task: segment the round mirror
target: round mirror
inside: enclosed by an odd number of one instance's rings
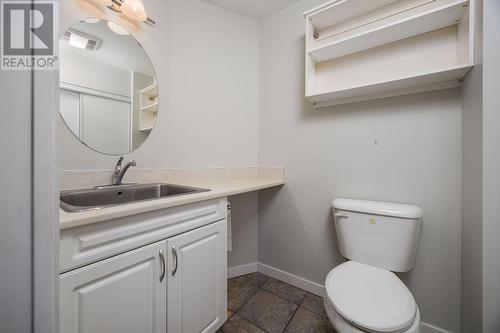
[[[134,37],[123,27],[113,22],[97,19],[88,19],[75,24],[64,33],[60,40],[60,113],[69,130],[84,144],[94,150],[105,154],[120,155],[133,151],[147,139],[156,121],[159,104],[159,89],[153,67],[145,51]]]

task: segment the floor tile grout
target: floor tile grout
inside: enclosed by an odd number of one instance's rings
[[[298,306],[297,307],[294,312],[285,326],[285,327],[282,332],[286,332],[286,330],[290,324],[295,315],[300,307],[300,305]]]
[[[289,303],[296,305],[298,308],[300,305],[301,304],[297,304],[286,299],[276,294],[271,291],[261,288],[258,288],[261,290],[271,294],[275,296],[276,296],[282,300],[283,300]]]
[[[318,296],[313,294],[306,291],[306,294],[302,300],[300,305],[298,306],[301,307],[306,310],[310,311],[310,312],[318,315],[325,318],[328,318],[328,316],[324,314],[318,313],[317,312],[307,308],[304,306],[302,306],[302,304],[304,301],[308,293],[309,294],[310,294],[316,297],[320,297]]]
[[[244,283],[250,286],[257,288],[243,303],[236,311],[229,310],[233,313],[228,318],[226,322],[236,314],[245,321],[249,323],[262,330],[264,332],[271,333],[251,320],[244,317],[239,313],[246,304],[260,291],[266,292],[278,298],[283,301],[296,306],[296,308],[293,313],[290,317],[281,333],[285,333],[298,311],[300,307],[301,308],[315,315],[319,316],[323,318],[327,318],[324,314],[318,313],[303,306],[305,300],[308,294],[310,294],[313,296],[317,296],[310,293],[303,289],[296,287],[285,282],[280,280],[274,279],[297,289],[304,293],[304,296],[301,298],[299,303],[297,304],[276,294],[273,292],[263,288],[264,286],[272,277],[266,276],[265,282],[256,284],[250,283]],[[237,279],[237,277],[231,279]]]
[[[234,311],[230,309],[230,310],[234,312],[232,313],[237,313],[237,311],[239,311],[253,296],[258,292],[260,288],[256,287],[257,289],[248,297],[246,301],[241,304],[238,308],[239,309],[234,310]]]
[[[251,320],[244,317],[239,314],[238,314],[240,317],[257,327],[267,333],[271,333],[265,329],[261,327],[256,323]],[[238,311],[246,304],[247,304],[250,299],[260,290],[261,290],[258,286],[257,289],[243,304],[239,307]],[[238,312],[233,312],[236,313]]]
[[[265,329],[261,327],[257,324],[250,320],[238,314],[239,317],[257,327],[266,333],[271,333]]]
[[[244,305],[248,303],[248,301],[260,290],[264,290],[259,287],[251,284],[248,284],[257,288],[255,292],[239,307],[237,311],[239,311]],[[271,333],[269,332],[252,321],[240,315],[239,315],[240,317],[249,322],[260,329],[267,333]],[[264,285],[266,281],[270,278],[267,278],[265,282],[261,285]],[[233,313],[237,313],[236,311]]]
[[[279,298],[279,299],[297,306],[292,315],[285,326],[281,333],[285,332],[287,327],[288,327],[293,318],[295,314],[298,310],[305,297],[305,294],[304,296],[299,304],[296,304],[286,299],[285,299],[278,295],[270,291],[263,288],[262,288],[269,279],[269,278],[260,286],[262,287],[257,287],[257,288],[256,292],[251,295],[239,309],[241,309],[256,293],[260,290],[266,292]],[[270,333],[268,331],[261,327],[251,320],[241,317],[244,319],[268,333]],[[297,288],[298,289],[302,290],[303,289]]]

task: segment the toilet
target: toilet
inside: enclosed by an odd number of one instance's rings
[[[388,332],[420,333],[420,313],[413,296],[406,286],[393,272],[407,272],[413,268],[421,227],[422,210],[415,206],[392,203],[344,199],[335,199],[332,203],[336,230],[340,252],[348,261],[336,267],[329,272],[325,282],[325,296],[324,301],[327,314],[334,327],[339,333]]]

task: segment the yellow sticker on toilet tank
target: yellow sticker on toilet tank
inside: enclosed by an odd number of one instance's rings
[[[375,218],[371,218],[370,217],[369,222],[371,225],[376,225],[376,221]]]

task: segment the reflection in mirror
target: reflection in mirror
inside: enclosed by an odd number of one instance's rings
[[[156,121],[159,104],[159,90],[153,67],[147,55],[141,46],[126,29],[115,23],[97,19],[90,19],[77,23],[67,30],[60,40],[60,112],[69,130],[84,144],[92,149],[105,154],[120,155],[135,150],[146,140]]]

